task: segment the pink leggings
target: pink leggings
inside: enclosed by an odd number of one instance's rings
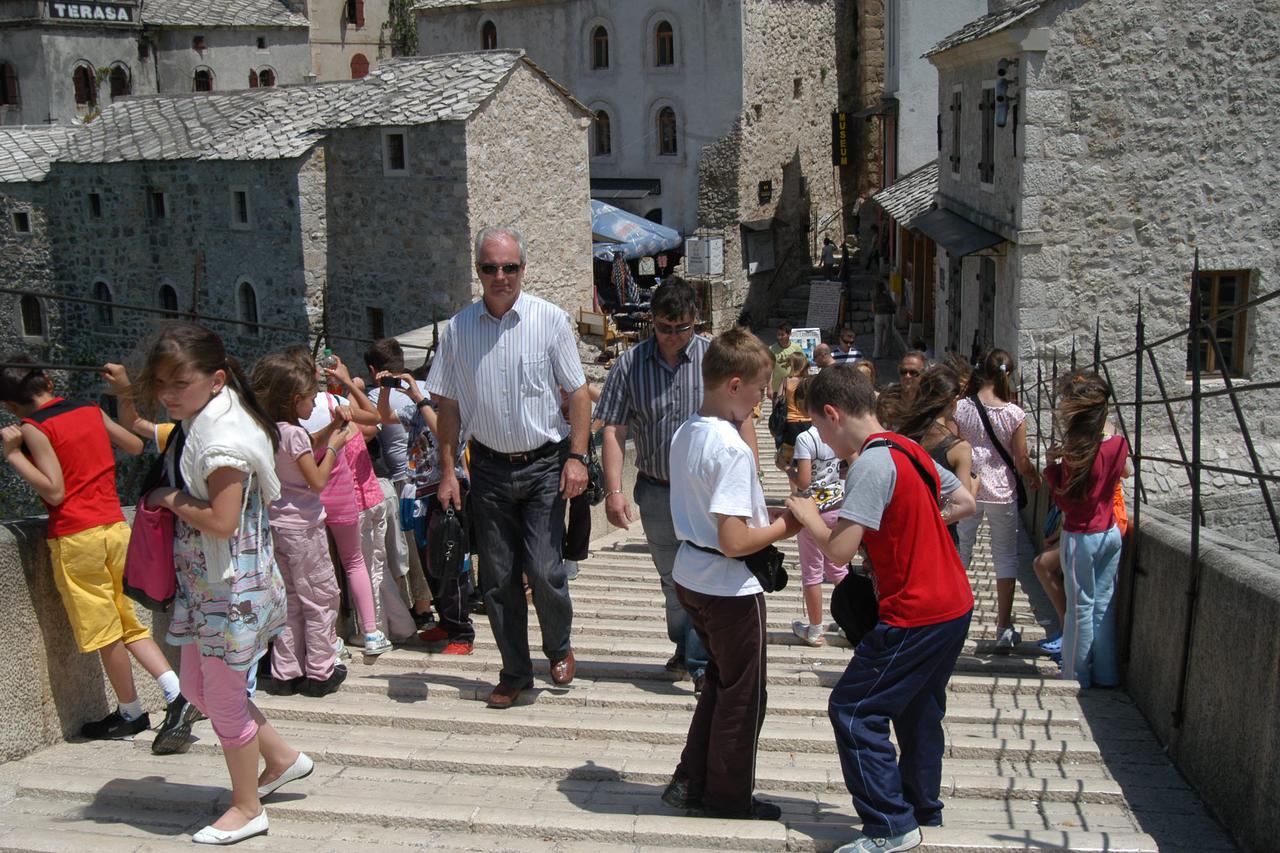
[[[373,599],[372,585],[362,552],[362,541],[360,524],[358,520],[345,524],[327,521],[326,526],[333,537],[347,578],[347,587],[351,602],[358,616],[363,632],[368,633],[377,630],[377,619]]]
[[[821,584],[824,578],[832,584],[838,584],[847,574],[847,566],[836,565],[821,551],[813,537],[807,530],[802,529],[797,537],[797,541],[802,578],[802,586],[806,587]],[[840,506],[821,513],[821,517],[828,528],[834,528],[839,516]]]
[[[222,659],[202,656],[197,642],[181,645],[180,674],[181,690],[184,697],[210,720],[223,748],[233,748],[245,745],[256,737],[260,720],[264,719],[247,695],[247,672],[229,668]]]

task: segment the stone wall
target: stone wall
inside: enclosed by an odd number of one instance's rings
[[[884,0],[843,0],[856,6],[855,110],[876,104],[883,90],[885,75],[885,35]],[[879,190],[883,156],[878,123],[861,122],[854,125],[854,148],[858,158],[855,167],[850,170],[852,178],[850,198],[871,194]]]
[[[78,119],[72,75],[77,62],[86,62],[96,70],[118,63],[127,68],[131,79],[131,91],[136,94],[156,92],[156,79],[153,67],[138,58],[136,30],[127,28],[106,29],[59,27],[38,30],[38,55],[35,59],[34,87],[22,81],[24,121],[35,124],[48,123],[68,124]],[[111,104],[110,84],[104,80],[98,88],[97,102],[100,109]]]
[[[49,186],[44,183],[0,183],[0,286],[46,292],[51,289],[53,277],[49,258],[50,226],[48,215]],[[0,293],[0,313],[9,318],[0,327],[0,351],[7,352],[17,349],[39,347],[41,341],[24,339],[19,296]],[[47,336],[52,324],[57,326],[61,310],[50,304],[46,307],[44,319]],[[30,234],[16,233],[13,214],[23,212],[29,216]]]
[[[480,295],[480,286],[472,263],[470,238],[485,226],[508,222],[520,228],[526,237],[528,265],[523,284],[528,291],[561,306],[576,320],[577,308],[591,306],[593,275],[589,174],[587,164],[587,117],[540,76],[522,62],[517,64],[509,78],[467,124],[465,153],[467,178],[460,201],[466,204],[469,229],[455,255],[456,265],[470,268],[454,279],[454,286],[470,281],[470,295]],[[535,134],[512,134],[512,122],[539,129]]]
[[[364,27],[357,27],[345,19],[345,0],[305,0],[305,4],[294,0],[295,4],[307,6],[305,11],[311,23],[310,40],[312,68],[320,81],[351,80],[351,60],[357,54],[361,54],[368,60],[370,69],[376,69],[379,60],[391,54],[386,42],[384,27],[388,19],[389,0],[364,0]]]
[[[311,49],[308,42],[309,29],[302,27],[281,28],[221,27],[165,27],[157,29],[156,36],[159,91],[166,94],[180,94],[194,91],[193,76],[197,68],[209,68],[214,74],[213,91],[225,91],[250,88],[249,73],[267,68],[275,72],[277,85],[293,85],[305,82],[305,76],[311,72]],[[193,48],[193,39],[197,36],[204,38],[204,50],[198,51]],[[267,47],[264,51],[257,48],[258,37],[266,38]]]
[[[1209,532],[1203,534],[1197,615],[1190,645],[1190,664],[1183,721],[1176,728],[1172,720],[1180,677],[1190,578],[1189,531],[1183,518],[1144,508],[1140,523],[1139,572],[1131,581],[1135,604],[1126,686],[1179,768],[1245,851],[1273,850],[1280,827],[1280,716],[1276,712],[1280,686],[1280,567],[1273,547],[1249,553],[1228,537]],[[1229,654],[1224,647],[1224,638],[1230,638]]]
[[[468,299],[469,235],[467,228],[466,131],[460,122],[444,122],[406,128],[356,128],[331,132],[325,145],[327,177],[327,279],[330,329],[338,334],[373,338],[369,308],[383,311],[385,335],[403,333],[449,316]],[[406,175],[386,174],[383,154],[384,134],[388,131],[407,133],[408,167]],[[366,344],[334,340],[335,349],[348,363],[365,350]],[[519,160],[512,160],[507,166],[514,171]]]

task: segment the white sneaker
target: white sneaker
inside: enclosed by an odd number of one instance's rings
[[[375,631],[365,634],[363,652],[364,657],[367,662],[383,653],[392,649],[392,644],[382,631],[376,629]]]
[[[795,635],[809,646],[818,647],[825,646],[826,642],[824,634],[824,626],[820,624],[816,625],[812,625],[800,620],[795,620],[792,624],[792,630]]]
[[[920,829],[916,828],[906,833],[886,838],[873,838],[865,835],[836,849],[833,853],[897,853],[915,848],[921,844],[922,840]]]
[[[217,829],[211,825],[205,827],[192,836],[192,842],[200,844],[223,845],[235,844],[245,839],[268,832],[268,821],[266,812],[264,807],[255,817],[239,829],[230,831]]]
[[[995,648],[995,653],[1003,655],[1007,655],[1012,652],[1021,639],[1021,635],[1011,627],[1007,627],[1000,631]]]

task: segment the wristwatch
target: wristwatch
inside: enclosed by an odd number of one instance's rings
[[[586,454],[582,453],[571,453],[568,454],[568,458],[578,461],[585,466],[588,464],[588,458]]]

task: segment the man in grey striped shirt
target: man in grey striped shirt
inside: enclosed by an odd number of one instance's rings
[[[443,337],[426,385],[438,404],[439,452],[442,475],[437,496],[441,506],[461,506],[459,483],[454,470],[460,435],[470,437],[471,508],[486,612],[503,661],[499,682],[488,699],[489,707],[508,708],[533,681],[528,636],[528,612],[521,572],[527,575],[554,684],[566,685],[574,678],[575,662],[570,643],[572,605],[561,557],[566,501],[582,493],[587,483],[586,455],[591,404],[570,318],[563,310],[520,289],[526,258],[523,236],[512,226],[494,226],[480,230],[475,243],[476,266],[484,296],[454,316]],[[561,388],[569,395],[569,426],[560,414]]]
[[[680,544],[673,527],[670,503],[669,447],[676,429],[701,406],[703,391],[701,367],[710,342],[694,333],[698,305],[692,286],[677,276],[671,276],[654,293],[651,302],[654,335],[626,351],[610,369],[595,415],[606,424],[603,433],[603,467],[606,491],[606,514],[613,525],[626,528],[632,519],[629,503],[622,489],[623,446],[629,434],[635,438],[638,474],[634,495],[664,594],[668,637],[675,645],[675,652],[667,663],[668,672],[688,671],[699,691],[707,664],[707,654],[676,594],[671,572]]]

